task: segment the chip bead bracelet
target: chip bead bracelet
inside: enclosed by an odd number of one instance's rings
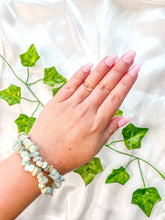
[[[13,147],[14,151],[18,151],[19,152],[21,157],[22,157],[22,164],[20,164],[25,166],[25,171],[33,172],[32,173],[33,176],[37,175],[37,178],[39,183],[38,185],[40,189],[42,194],[49,195],[53,195],[53,188],[58,188],[62,185],[62,181],[64,181],[64,177],[58,173],[56,169],[52,167],[54,166],[52,164],[50,167],[46,161],[42,161],[42,157],[40,155],[39,150],[38,152],[39,147],[34,145],[34,144],[30,139],[28,135],[27,135],[23,132],[21,132],[18,136],[18,140],[14,143]],[[47,175],[52,179],[53,179],[53,183],[49,186],[46,186],[48,179],[47,177],[43,175],[43,172],[41,172],[41,169],[44,169],[44,171],[49,173],[51,173]],[[36,165],[30,163],[30,159],[33,158],[33,161]],[[29,150],[30,152],[30,153],[28,152]]]

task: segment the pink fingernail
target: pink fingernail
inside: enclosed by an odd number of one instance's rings
[[[133,50],[129,50],[127,53],[122,56],[122,59],[125,63],[130,64],[134,59],[136,55],[135,51]]]
[[[137,65],[136,65],[132,67],[128,72],[129,75],[133,77],[137,76],[140,69],[141,68]]]
[[[90,62],[88,63],[84,66],[82,67],[82,71],[86,73],[90,71],[93,66],[94,65]]]
[[[118,55],[114,53],[110,55],[104,60],[106,61],[104,61],[107,66],[111,66],[115,63],[118,58]]]
[[[125,126],[127,123],[131,121],[131,118],[128,116],[123,117],[121,120],[118,121],[118,126],[121,127]]]

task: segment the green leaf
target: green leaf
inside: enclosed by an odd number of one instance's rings
[[[53,94],[53,98],[59,90],[66,84],[64,83],[58,87],[52,89]]]
[[[134,126],[132,123],[131,123],[126,126],[126,127],[122,129],[122,134],[125,140],[124,141],[124,142],[126,146],[129,150],[139,148],[141,147],[141,141],[147,132],[148,130],[148,128],[143,128]]]
[[[86,186],[94,179],[97,174],[103,171],[103,169],[100,159],[96,157],[94,157],[91,161],[86,164],[75,170],[73,171],[79,174],[82,178],[84,181]]]
[[[107,178],[105,183],[118,183],[123,185],[128,181],[130,177],[128,173],[127,172],[124,167],[121,166],[119,169],[113,169],[112,172]]]
[[[119,109],[118,109],[114,116],[114,117],[117,116],[122,116],[123,115],[123,111],[122,111]]]
[[[28,116],[24,114],[20,114],[19,116],[15,121],[16,125],[17,123],[18,129],[18,133],[23,132],[25,132],[25,134],[28,134],[30,131],[36,119],[37,118],[32,117],[28,117]]]
[[[40,57],[38,54],[38,53],[34,44],[32,44],[27,51],[27,52],[20,55],[21,62],[23,66],[30,67],[34,66],[36,62]]]
[[[9,105],[13,105],[21,102],[21,88],[16,86],[12,84],[10,84],[10,85],[7,89],[0,91],[0,98],[3,99],[8,102]]]
[[[64,83],[67,81],[66,78],[59,74],[55,68],[56,67],[52,67],[50,68],[45,68],[44,71],[44,76],[43,83],[44,83],[52,87],[56,86],[55,85],[55,84],[59,84]]]
[[[161,198],[156,188],[154,187],[150,187],[152,188],[148,188],[142,189],[144,188],[138,189],[133,193],[132,200],[132,204],[138,205],[147,216],[150,217],[150,215],[154,206],[157,202],[161,201]]]

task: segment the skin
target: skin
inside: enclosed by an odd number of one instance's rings
[[[31,130],[29,135],[34,144],[39,146],[40,153],[44,160],[51,164],[63,175],[83,165],[92,159],[101,149],[115,131],[119,128],[122,117],[113,117],[113,116],[121,104],[137,78],[138,71],[135,71],[134,77],[129,74],[129,69],[132,65],[134,56],[125,63],[122,56],[116,63],[109,66],[105,63],[106,57],[91,71],[90,68],[84,72],[84,67],[80,68],[65,85],[44,108],[36,120]],[[4,178],[0,183],[0,220],[14,219],[30,204],[41,194],[38,186],[37,178],[32,176],[31,173],[24,171],[24,167],[21,166],[21,159],[18,153],[14,153],[0,163],[0,179]]]

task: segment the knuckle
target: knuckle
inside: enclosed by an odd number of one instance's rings
[[[122,98],[121,95],[120,95],[117,93],[113,94],[111,96],[111,102],[115,104],[120,103],[122,102]]]
[[[86,91],[87,90],[89,92],[90,92],[94,89],[93,88],[92,86],[88,84],[89,83],[85,81],[83,84],[82,84]]]
[[[122,66],[118,64],[116,64],[113,68],[114,73],[118,75],[121,75],[122,70]]]
[[[103,83],[99,83],[98,87],[100,88],[98,89],[102,89],[101,90],[106,92],[108,95],[110,92],[110,91],[107,85]]]

